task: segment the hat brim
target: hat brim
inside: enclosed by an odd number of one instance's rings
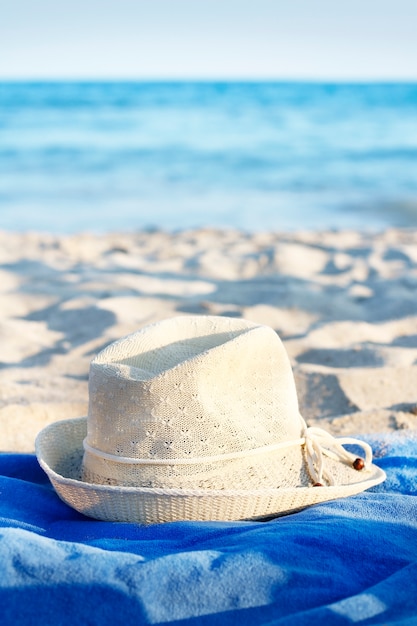
[[[384,481],[386,477],[385,472],[374,464],[365,472],[358,472],[358,482],[331,486],[248,490],[160,489],[128,487],[87,483],[81,479],[81,469],[84,450],[83,441],[87,434],[87,417],[54,422],[40,432],[36,440],[36,453],[40,464],[48,476],[59,497],[68,505],[87,516],[106,521],[133,522],[147,524],[181,520],[222,521],[263,519],[288,514],[321,502],[347,497],[359,493]]]

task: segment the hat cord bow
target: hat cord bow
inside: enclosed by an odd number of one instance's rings
[[[370,445],[365,442],[349,437],[340,437],[336,438],[321,428],[306,426],[303,435],[305,446],[306,456],[309,472],[313,481],[315,486],[322,486],[324,481],[331,485],[335,484],[334,479],[330,472],[325,469],[324,457],[326,456],[335,460],[348,462],[357,470],[365,469],[366,471],[371,466],[372,460],[372,450]],[[359,458],[354,454],[345,449],[343,446],[348,444],[360,446],[363,450],[365,454],[365,460]]]

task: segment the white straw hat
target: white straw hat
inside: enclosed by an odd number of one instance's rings
[[[372,463],[372,452],[368,444],[349,438],[336,439],[322,429],[308,428],[299,413],[295,384],[288,356],[278,336],[272,329],[242,319],[210,316],[182,316],[153,324],[108,346],[91,362],[89,384],[89,417],[55,422],[39,433],[36,442],[37,456],[58,494],[66,503],[86,515],[104,520],[150,523],[178,520],[222,520],[257,519],[289,513],[313,504],[358,493],[383,481],[386,474]],[[364,450],[364,459],[343,448],[347,444],[357,444]]]

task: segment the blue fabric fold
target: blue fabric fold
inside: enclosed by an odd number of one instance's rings
[[[294,514],[264,522],[177,522],[147,526],[96,521],[77,513],[59,499],[33,455],[0,454],[0,612],[2,624],[151,624],[187,625],[204,624],[274,625],[341,624],[417,624],[417,431],[367,437],[375,451],[375,462],[387,472],[387,481],[371,490],[349,498],[317,505]]]

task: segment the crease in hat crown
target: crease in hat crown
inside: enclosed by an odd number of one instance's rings
[[[59,422],[44,429],[37,439],[38,458],[63,500],[86,514],[103,519],[152,522],[179,519],[251,519],[290,512],[314,503],[358,493],[384,480],[384,472],[372,464],[372,451],[366,443],[350,438],[335,438],[322,429],[308,428],[299,411],[295,383],[289,359],[281,340],[273,329],[243,319],[211,316],[180,316],[150,325],[109,345],[91,361],[89,383],[89,410],[87,418]],[[365,453],[363,461],[344,447],[348,444],[360,445]],[[58,446],[58,430],[67,443],[67,450]],[[360,472],[353,466],[360,461]]]

